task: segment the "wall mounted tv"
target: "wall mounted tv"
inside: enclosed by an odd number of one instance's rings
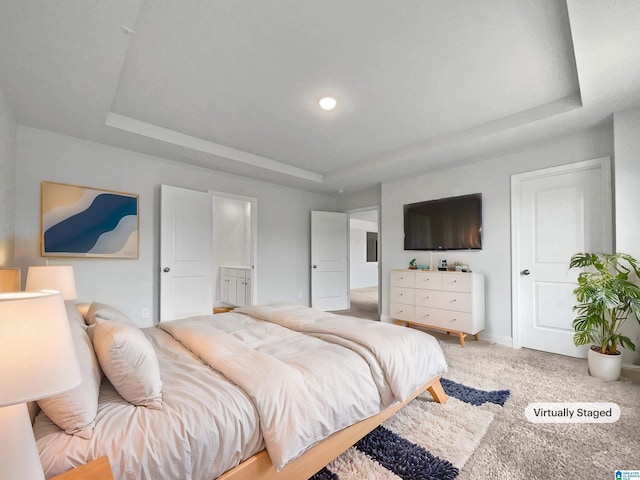
[[[482,248],[482,197],[481,193],[439,199],[409,204],[404,205],[404,250],[478,250]]]

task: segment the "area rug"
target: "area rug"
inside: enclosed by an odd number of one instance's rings
[[[315,475],[309,480],[382,480],[393,479],[416,480],[447,480],[456,478],[460,470],[477,447],[492,421],[501,410],[510,394],[509,390],[486,391],[442,378],[441,383],[449,398],[446,404],[436,404],[429,393],[423,393]]]

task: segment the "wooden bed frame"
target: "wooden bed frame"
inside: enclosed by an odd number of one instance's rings
[[[441,376],[437,376],[422,386],[404,402],[395,404],[375,415],[337,432],[316,445],[299,457],[286,465],[280,472],[276,472],[265,449],[261,451],[219,477],[218,480],[306,480],[317,472],[338,456],[420,394],[427,389],[437,403],[444,403],[448,400],[440,381]]]

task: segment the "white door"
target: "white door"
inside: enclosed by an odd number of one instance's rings
[[[611,252],[613,244],[611,172],[609,157],[512,176],[513,306],[513,329],[514,347],[526,347],[549,352],[580,357],[586,356],[586,347],[574,347],[572,322],[574,318],[572,307],[576,303],[572,293],[579,272],[568,268],[571,255],[580,252]]]
[[[207,193],[162,185],[161,190],[160,280],[160,322],[191,315],[211,314],[213,305],[212,274],[212,205],[211,196]]]
[[[324,311],[344,310],[349,308],[348,245],[348,216],[344,213],[311,211],[311,306]]]

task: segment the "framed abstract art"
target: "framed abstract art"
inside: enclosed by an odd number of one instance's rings
[[[137,195],[88,187],[43,181],[41,185],[41,256],[75,257],[139,258],[139,199]]]

